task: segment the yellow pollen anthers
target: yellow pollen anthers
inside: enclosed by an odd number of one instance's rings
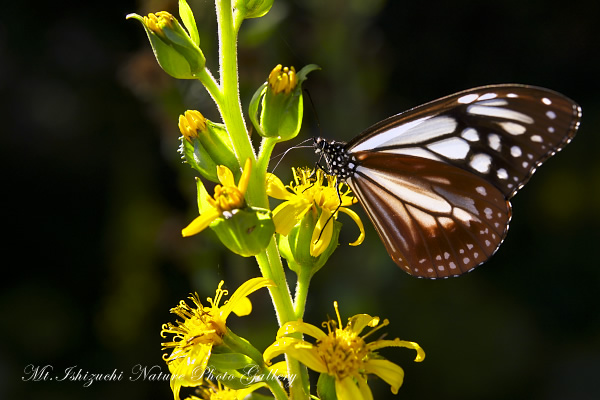
[[[269,75],[268,80],[269,85],[275,95],[283,92],[288,95],[296,86],[297,82],[296,72],[294,67],[284,67],[280,64],[273,69]]]
[[[193,138],[199,138],[199,132],[206,132],[207,128],[206,123],[206,119],[199,111],[193,110],[187,110],[184,114],[179,116],[179,120],[178,125],[179,129],[182,134],[187,140],[191,142]]]
[[[163,29],[166,27],[173,28],[173,23],[174,17],[169,13],[165,11],[160,11],[156,13],[151,13],[143,17],[144,25],[150,30],[159,36],[164,37]]]
[[[287,186],[283,185],[280,179],[274,175],[268,173],[267,180],[267,195],[285,201],[274,209],[273,218],[277,233],[287,236],[295,225],[303,218],[306,213],[311,211],[316,213],[320,212],[319,218],[314,228],[310,252],[313,257],[320,255],[329,245],[333,232],[333,219],[337,219],[338,212],[342,212],[350,216],[360,229],[360,234],[356,241],[349,245],[356,246],[362,243],[365,235],[364,227],[360,218],[355,212],[347,207],[357,202],[350,189],[344,184],[338,184],[336,176],[326,175],[321,169],[313,170],[305,168],[293,168],[294,181]]]
[[[327,333],[313,325],[300,321],[288,322],[279,329],[276,341],[266,349],[263,355],[266,362],[281,354],[286,354],[304,364],[309,368],[318,372],[328,374],[334,378],[336,395],[339,400],[365,400],[374,398],[367,383],[367,375],[375,374],[391,386],[391,390],[395,395],[403,382],[404,372],[402,368],[379,355],[376,350],[386,347],[403,347],[416,350],[417,354],[415,361],[419,362],[424,359],[425,353],[417,343],[398,339],[390,340],[379,339],[368,343],[365,339],[383,327],[389,324],[388,320],[380,321],[379,317],[375,317],[365,314],[360,314],[350,317],[345,328],[342,323],[337,302],[334,302],[337,318],[326,322],[322,325],[327,328]],[[293,334],[302,334],[317,339],[314,344],[302,339],[294,337]],[[360,333],[367,327],[371,328],[365,335]]]

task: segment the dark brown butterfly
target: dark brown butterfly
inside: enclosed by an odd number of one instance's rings
[[[406,272],[416,277],[445,278],[460,275],[477,267],[492,256],[505,238],[511,217],[511,199],[541,164],[572,140],[580,124],[581,108],[568,98],[551,90],[529,86],[508,84],[480,87],[457,93],[412,109],[379,122],[348,143],[330,141],[320,138],[314,140],[315,151],[324,158],[326,171],[349,185],[369,216],[392,259]]]

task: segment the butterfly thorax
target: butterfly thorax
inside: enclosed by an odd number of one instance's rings
[[[327,174],[336,176],[340,180],[345,180],[352,177],[357,167],[357,163],[356,159],[346,148],[346,142],[329,141],[320,137],[316,137],[313,144],[315,151],[315,153],[325,160],[325,166],[318,164]]]

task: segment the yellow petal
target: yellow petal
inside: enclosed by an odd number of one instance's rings
[[[212,344],[195,344],[189,351],[185,352],[175,349],[169,358],[176,358],[168,364],[171,375],[170,385],[174,395],[175,400],[179,400],[179,394],[181,386],[189,386],[193,387],[201,385],[202,381],[202,377],[204,373],[210,357],[212,349]],[[177,352],[182,352],[181,357],[178,357]]]
[[[320,329],[313,325],[300,321],[292,321],[285,324],[279,329],[277,333],[277,337],[285,336],[294,333],[298,332],[309,335],[314,338],[318,340],[325,338],[328,335]]]
[[[362,395],[365,400],[373,400],[373,396],[369,386],[368,387],[367,380],[365,379],[357,378],[358,384]]]
[[[360,234],[356,241],[352,243],[349,244],[352,246],[356,246],[360,245],[363,241],[365,237],[365,233],[363,224],[359,216],[353,210],[343,207],[342,207],[338,210],[346,214],[351,217],[354,222],[356,223],[359,228],[360,232]]]
[[[277,206],[273,212],[273,220],[277,233],[287,236],[291,230],[310,208],[311,207],[310,203],[307,203],[300,198],[292,201],[287,201]]]
[[[229,300],[225,305],[221,307],[220,316],[225,320],[232,311],[237,308],[240,302],[245,302],[245,298],[250,294],[261,288],[271,286],[275,286],[274,282],[270,279],[266,278],[252,278],[241,285],[232,295]],[[241,306],[243,309],[244,305]]]
[[[336,379],[335,382],[336,395],[338,400],[364,400],[364,398],[361,391],[354,381],[352,377],[348,376],[341,380]]]
[[[369,351],[373,351],[381,348],[388,347],[403,347],[416,350],[417,351],[417,355],[414,361],[419,362],[423,361],[425,357],[425,353],[418,343],[414,342],[400,340],[397,338],[393,340],[379,340],[372,342],[368,344]]]
[[[193,220],[187,227],[182,230],[182,236],[186,237],[194,235],[200,232],[210,225],[210,223],[220,216],[220,212],[214,208],[210,208],[205,212],[201,215]]]
[[[327,367],[326,365],[319,355],[316,348],[310,343],[296,338],[288,337],[283,337],[278,339],[265,350],[263,354],[263,358],[267,363],[272,359],[284,353],[305,365],[309,368],[319,373],[327,372]]]
[[[311,240],[310,252],[311,256],[316,257],[323,253],[328,247],[332,237],[333,229],[333,222],[330,218],[332,214],[330,210],[323,208],[320,216],[315,226]]]
[[[240,316],[245,316],[250,314],[252,310],[252,304],[250,300],[246,297],[237,300],[235,304],[232,306],[232,310],[235,315],[242,317]]]
[[[377,375],[391,386],[391,390],[393,394],[397,394],[399,389],[403,382],[404,376],[404,372],[401,367],[387,360],[377,359],[370,359],[364,364],[365,372]]]
[[[266,183],[266,188],[267,194],[271,197],[282,200],[288,200],[292,199],[296,196],[287,190],[285,186],[282,182],[276,175],[267,172]]]
[[[287,362],[285,361],[280,361],[269,367],[268,368],[269,371],[274,375],[280,377],[286,377],[289,375],[288,370]]]
[[[217,168],[217,175],[220,182],[223,186],[236,186],[235,184],[234,177],[233,173],[227,167],[222,165],[218,165]]]
[[[238,188],[243,195],[245,195],[248,186],[250,175],[250,174],[252,167],[252,163],[250,158],[247,158],[243,170],[238,186]]]

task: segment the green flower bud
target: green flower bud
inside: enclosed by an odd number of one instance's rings
[[[311,276],[319,270],[326,262],[338,246],[338,237],[343,224],[332,218],[328,223],[333,224],[333,229],[330,241],[327,247],[322,253],[315,257],[311,255],[310,251],[314,235],[315,227],[318,221],[318,214],[311,210],[305,214],[301,220],[295,225],[287,236],[282,235],[278,235],[278,244],[281,255],[286,259],[291,270],[299,274],[302,272],[309,272]]]
[[[268,81],[258,89],[251,100],[249,112],[251,120],[259,134],[264,137],[276,137],[280,141],[292,139],[300,132],[303,114],[302,90],[301,85],[306,78],[308,73],[320,67],[312,64],[304,67],[297,75],[294,68],[284,68],[280,65],[276,66],[269,75]],[[260,106],[260,117],[258,112]]]
[[[214,182],[218,182],[216,171],[216,165],[223,165],[227,167],[232,171],[239,171],[239,165],[237,160],[233,151],[233,145],[224,125],[213,122],[204,118],[200,112],[193,110],[189,110],[179,117],[179,129],[183,136],[180,148],[180,152],[185,160],[191,167],[199,172],[206,178]]]
[[[252,207],[248,207],[241,209],[235,209],[229,212],[223,212],[223,216],[214,220],[210,225],[221,241],[228,249],[235,253],[245,257],[253,256],[264,250],[268,245],[275,231],[275,227],[269,210]]]
[[[235,12],[240,14],[244,19],[252,18],[256,18],[261,17],[268,13],[271,8],[273,4],[274,0],[236,0],[234,3]]]
[[[152,13],[145,17],[135,14],[128,14],[127,19],[133,18],[141,22],[145,29],[153,49],[156,58],[160,66],[170,75],[179,79],[195,79],[200,71],[205,68],[205,57],[199,47],[199,38],[193,18],[190,13],[183,13],[185,23],[192,36],[192,38],[172,15],[165,11],[161,11],[154,14]]]

